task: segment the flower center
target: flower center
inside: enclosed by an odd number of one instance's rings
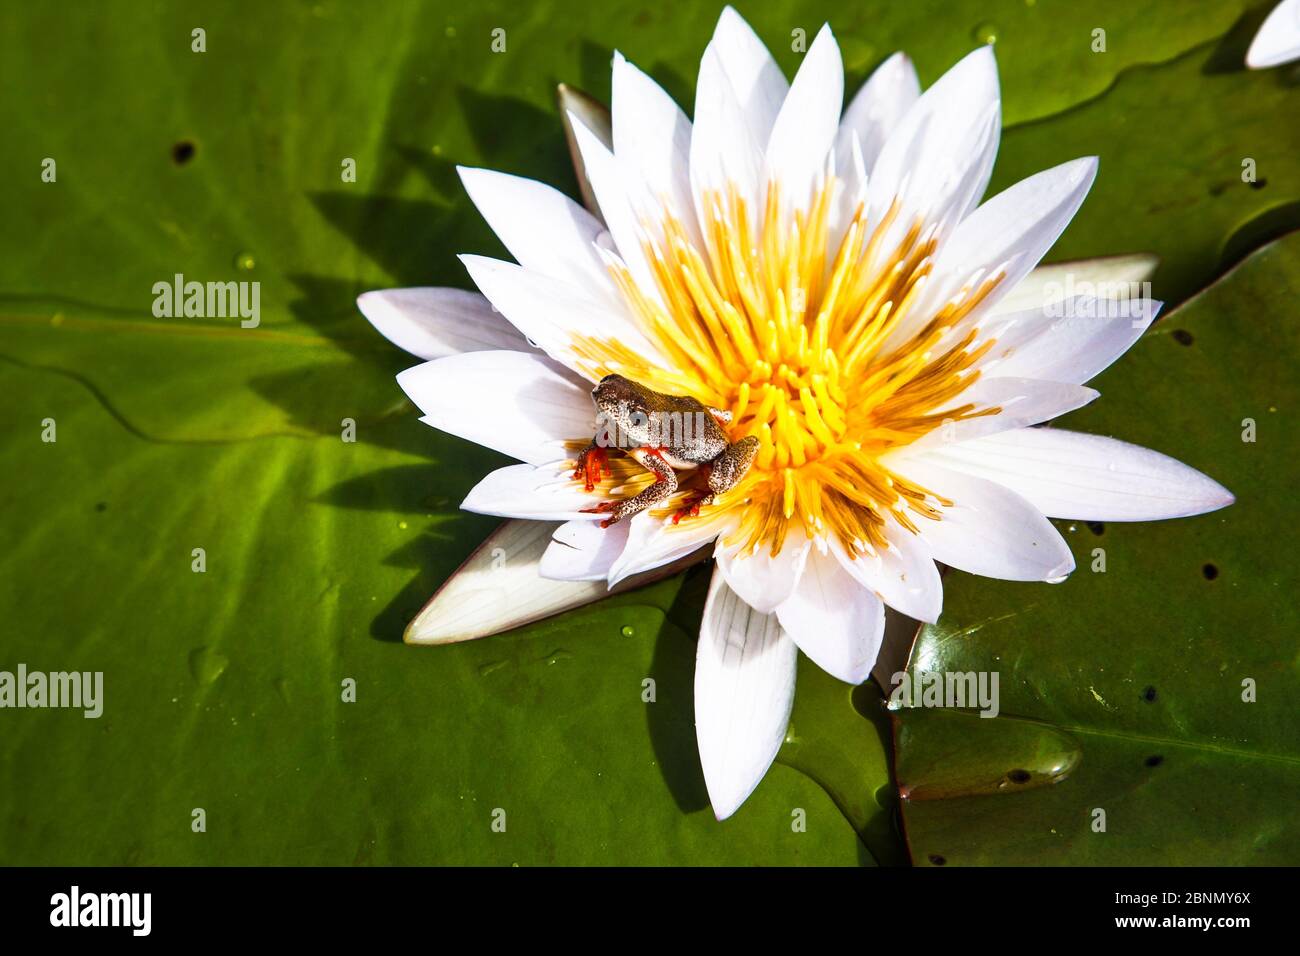
[[[762,446],[747,477],[716,506],[741,507],[739,527],[732,537],[754,551],[766,542],[777,553],[792,522],[800,522],[810,537],[834,532],[849,550],[870,553],[884,544],[888,516],[915,532],[915,518],[939,519],[937,505],[953,504],[900,477],[880,462],[880,457],[949,423],[998,412],[957,400],[978,376],[977,361],[995,344],[968,317],[1004,276],[974,276],[931,314],[917,313],[932,270],[938,230],[921,222],[898,223],[898,202],[873,224],[861,205],[835,223],[836,181],[828,176],[805,210],[784,212],[779,186],[769,185],[762,214],[756,217],[736,190],[705,195],[701,245],[680,220],[667,214],[659,224],[645,224],[644,248],[660,295],[646,295],[622,263],[610,269],[623,296],[673,367],[659,369],[614,340],[582,339],[574,347],[593,379],[614,371],[659,391],[690,396],[732,412],[731,440],[757,435]]]

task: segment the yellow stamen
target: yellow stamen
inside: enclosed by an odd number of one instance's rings
[[[731,411],[730,439],[757,436],[761,448],[741,484],[708,507],[737,510],[738,527],[728,540],[748,551],[766,547],[777,554],[794,523],[810,536],[835,534],[852,556],[885,548],[888,519],[913,532],[921,521],[938,520],[953,503],[909,482],[881,463],[882,457],[946,424],[998,413],[1001,409],[959,402],[962,394],[979,376],[979,363],[995,343],[980,331],[974,311],[1004,279],[1004,274],[969,276],[957,294],[937,306],[925,306],[937,244],[936,227],[919,219],[903,225],[898,201],[872,223],[863,204],[857,207],[831,250],[835,181],[828,176],[805,209],[788,212],[776,184],[769,184],[757,218],[735,188],[707,193],[702,200],[704,250],[697,248],[684,224],[672,215],[645,227],[645,252],[659,295],[646,295],[622,264],[611,265],[613,279],[647,337],[672,368],[654,366],[618,340],[589,335],[572,346],[579,367],[594,379],[614,371],[654,388]],[[648,483],[624,469],[601,485],[630,488]]]

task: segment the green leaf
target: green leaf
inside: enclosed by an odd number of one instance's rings
[[[945,613],[938,625],[925,627],[914,647],[908,672],[998,672],[1001,715],[991,720],[966,713],[896,709],[898,785],[909,795],[902,808],[914,860],[960,864],[1293,864],[1300,831],[1292,810],[1300,796],[1300,660],[1296,653],[1300,575],[1276,540],[1299,519],[1293,494],[1279,492],[1278,478],[1294,472],[1294,442],[1285,418],[1300,406],[1294,370],[1300,362],[1300,328],[1293,305],[1300,294],[1300,233],[1256,252],[1233,272],[1163,320],[1096,382],[1102,399],[1058,422],[1063,427],[1121,438],[1177,456],[1224,483],[1238,499],[1224,511],[1193,518],[1139,524],[1059,522],[1079,568],[1060,586],[995,582],[956,572],[945,575]],[[1097,810],[1105,813],[1105,832],[1093,831]]]

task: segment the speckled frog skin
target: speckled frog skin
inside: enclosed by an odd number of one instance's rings
[[[602,473],[607,471],[607,449],[616,446],[656,476],[654,483],[637,495],[617,501],[607,501],[586,511],[611,515],[601,523],[604,528],[669,498],[679,486],[675,470],[703,469],[708,492],[689,501],[676,516],[697,515],[700,508],[732,488],[745,476],[759,448],[759,440],[751,436],[731,443],[722,427],[731,421],[731,412],[706,406],[694,398],[659,393],[619,375],[607,375],[593,388],[592,397],[598,413],[596,437],[579,456],[573,477],[585,480],[586,489],[593,490]]]

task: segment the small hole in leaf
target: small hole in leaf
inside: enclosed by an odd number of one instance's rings
[[[1147,686],[1142,693],[1142,699],[1148,702],[1154,702],[1157,697],[1156,689],[1152,686]]]
[[[194,156],[196,149],[195,145],[191,141],[183,140],[175,144],[172,148],[172,154],[173,162],[179,165],[183,165],[189,162]]]
[[[1259,179],[1249,182],[1250,188],[1257,190],[1265,188],[1267,181],[1266,179]]]
[[[946,860],[943,856],[936,854],[931,854],[927,857],[930,863],[936,866],[942,866],[946,864]]]
[[[1009,772],[1007,776],[1010,781],[1017,784],[1023,784],[1029,782],[1031,775],[1027,770],[1021,769],[1014,769]]]
[[[1219,574],[1218,568],[1212,563],[1205,563],[1202,568],[1202,573],[1206,580],[1215,580]]]
[[[1103,522],[1095,521],[1086,522],[1086,525],[1093,534],[1099,536],[1103,535],[1105,531],[1105,526]]]
[[[1194,340],[1191,333],[1182,329],[1175,329],[1172,334],[1175,341],[1185,346],[1190,346]]]
[[[1149,767],[1156,767],[1162,764],[1164,759],[1162,755],[1152,755],[1146,759],[1145,764]]]

